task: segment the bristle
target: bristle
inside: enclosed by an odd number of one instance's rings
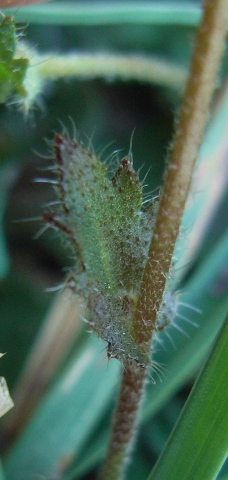
[[[167,329],[165,330],[164,331],[164,335],[167,337],[171,344],[174,350],[176,350],[176,346],[171,336],[171,335]]]
[[[30,217],[23,219],[19,219],[13,220],[13,223],[20,223],[35,222],[43,221],[43,218],[41,216],[37,216],[35,217]]]
[[[177,318],[179,318],[185,321],[193,326],[193,327],[198,328],[199,326],[198,324],[194,322],[190,319],[178,313],[177,314]]]
[[[184,302],[178,302],[178,305],[186,307],[191,310],[197,313],[202,314],[202,313],[201,309],[198,308],[194,306]]]
[[[33,240],[36,240],[42,236],[50,227],[50,225],[46,224],[33,236]]]
[[[133,139],[135,131],[135,128],[134,128],[131,135],[130,139],[129,148],[127,156],[128,156],[132,165],[133,165]]]
[[[150,166],[147,171],[146,173],[141,181],[142,185],[146,187],[147,186],[149,186],[145,184],[146,179],[148,175],[151,170],[152,167]]]
[[[34,183],[44,183],[52,185],[58,185],[58,181],[54,179],[42,178],[36,178],[35,180],[34,178]]]
[[[189,338],[189,334],[186,333],[184,329],[179,326],[174,320],[172,323],[172,324],[175,328],[187,338]]]
[[[48,287],[44,290],[48,293],[51,293],[57,291],[63,291],[66,285],[65,284],[65,283],[51,287]]]
[[[56,200],[54,201],[49,202],[45,204],[44,203],[44,207],[49,207],[62,205],[62,202],[60,200]]]

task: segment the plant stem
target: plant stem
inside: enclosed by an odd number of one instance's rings
[[[137,81],[168,86],[176,88],[182,88],[186,81],[187,77],[187,71],[183,67],[151,57],[135,55],[121,55],[99,54],[84,54],[78,53],[61,56],[57,56],[52,54],[37,55],[32,59],[33,63],[32,68],[37,70],[37,75],[41,76],[43,80],[55,80],[60,78],[73,77],[78,79],[105,78],[110,81],[117,78],[123,81]]]
[[[134,321],[134,327],[135,337],[140,344],[150,348],[157,313],[161,302],[166,280],[169,274],[174,249],[186,201],[190,187],[195,164],[200,144],[208,117],[210,104],[218,70],[223,51],[226,32],[226,22],[228,7],[228,0],[206,0],[203,18],[196,37],[195,48],[183,102],[180,110],[168,165],[165,174],[165,179],[148,259],[144,272],[138,304]]]
[[[122,379],[118,401],[114,415],[114,422],[110,446],[106,461],[101,468],[98,478],[100,480],[119,480],[123,478],[127,461],[133,445],[138,421],[138,414],[141,406],[144,390],[146,374],[146,370],[136,366],[134,362],[128,360],[125,364]]]
[[[206,0],[202,21],[197,34],[194,52],[183,102],[177,123],[168,166],[165,175],[165,179],[147,263],[145,269],[138,303],[134,320],[134,332],[135,338],[144,350],[149,352],[157,315],[170,269],[176,240],[178,235],[181,220],[191,183],[192,176],[200,144],[208,117],[209,108],[219,66],[223,51],[226,32],[226,21],[228,10],[228,0]],[[138,381],[134,381],[134,374],[139,376],[139,367],[132,365],[124,371],[122,381],[118,404],[114,417],[114,423],[109,452],[100,473],[99,480],[111,479],[116,480],[123,478],[129,448],[133,443],[135,429],[142,396],[144,382],[143,373],[140,374],[141,381],[139,386]],[[128,403],[130,397],[130,404],[134,403],[134,408],[125,406],[124,402]],[[128,398],[124,395],[127,390]],[[115,444],[119,441],[119,445]]]

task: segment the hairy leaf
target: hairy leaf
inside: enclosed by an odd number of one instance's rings
[[[149,363],[148,355],[142,352],[139,346],[134,340],[132,332],[132,319],[139,292],[142,275],[146,260],[152,232],[153,219],[155,212],[155,201],[150,202],[147,207],[143,207],[142,185],[133,167],[131,156],[125,157],[120,163],[113,177],[109,178],[107,165],[101,161],[96,154],[84,148],[80,143],[70,140],[65,135],[56,135],[54,147],[55,160],[53,169],[57,176],[55,189],[58,199],[58,205],[46,212],[43,217],[50,225],[64,233],[75,257],[75,267],[68,276],[67,284],[75,292],[83,296],[87,301],[89,309],[89,320],[92,328],[107,344],[108,356],[118,358],[122,360],[129,358],[135,361],[143,367]]]

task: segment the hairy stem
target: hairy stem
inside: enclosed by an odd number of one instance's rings
[[[138,415],[142,401],[144,389],[146,373],[145,369],[135,366],[134,362],[127,361],[124,368],[118,401],[114,415],[114,421],[112,435],[109,449],[106,461],[103,465],[99,473],[98,480],[119,480],[123,478],[127,461],[133,445],[138,419]]]
[[[146,83],[159,84],[176,88],[181,88],[185,84],[187,77],[187,71],[182,67],[155,58],[143,56],[133,55],[89,54],[73,53],[65,56],[51,54],[40,55],[36,55],[33,60],[33,68],[36,68],[37,73],[43,79],[54,80],[69,77],[88,79],[95,78],[107,78],[107,80],[112,80],[117,78],[126,81],[132,80]]]
[[[179,231],[181,220],[191,183],[192,176],[197,155],[207,120],[211,98],[216,82],[216,77],[223,51],[226,32],[226,22],[228,10],[228,0],[206,0],[203,17],[196,38],[195,48],[183,102],[178,119],[169,161],[166,172],[156,223],[142,282],[141,290],[134,320],[134,334],[137,341],[146,351],[150,351],[151,341],[155,325],[157,312],[161,303],[166,281],[170,268],[175,244]],[[123,375],[118,404],[115,412],[113,430],[108,455],[101,470],[99,480],[119,480],[123,478],[128,452],[133,443],[135,429],[142,396],[144,381],[144,374],[136,367],[132,365],[123,372]],[[140,382],[133,378],[140,375]],[[129,407],[125,404],[130,401]]]
[[[183,102],[179,115],[166,174],[156,223],[141,287],[141,292],[134,321],[134,330],[137,341],[141,344],[150,345],[157,314],[170,268],[174,249],[184,209],[190,186],[195,163],[205,127],[208,117],[210,103],[216,82],[216,77],[224,47],[224,43],[226,32],[226,22],[228,6],[228,0],[207,0],[205,4],[204,15],[196,37],[195,48]]]

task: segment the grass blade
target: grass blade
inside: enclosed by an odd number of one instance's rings
[[[175,480],[178,478],[183,478],[183,471],[185,480],[192,480],[196,479],[205,480],[211,480],[215,479],[226,457],[228,448],[228,392],[227,387],[228,365],[228,351],[227,347],[228,339],[228,316],[221,330],[210,356],[191,393],[174,430],[171,435],[166,447],[148,479],[152,480],[169,478],[169,480]]]

